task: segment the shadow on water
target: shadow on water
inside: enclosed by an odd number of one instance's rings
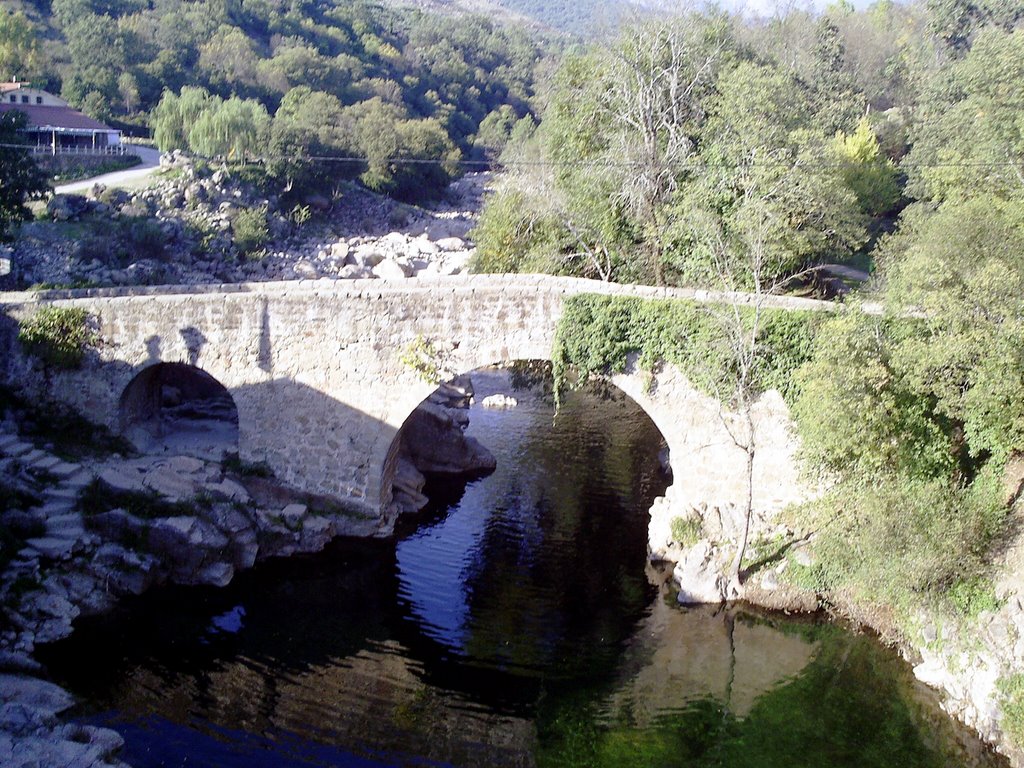
[[[136,766],[486,766],[680,766],[987,768],[998,764],[958,730],[913,681],[906,665],[870,638],[833,625],[761,614],[747,609],[683,610],[645,573],[647,508],[666,480],[657,473],[657,432],[634,419],[622,401],[581,395],[569,401],[556,421],[541,397],[506,413],[474,409],[470,429],[499,456],[495,474],[465,483],[431,484],[432,505],[414,520],[403,521],[394,542],[339,540],[319,555],[267,562],[223,588],[164,588],[125,603],[112,615],[83,622],[70,640],[43,651],[53,675],[85,699],[82,719],[115,727],[127,737],[126,759]],[[502,382],[478,384],[478,397]]]

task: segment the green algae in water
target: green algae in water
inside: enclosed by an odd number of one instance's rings
[[[753,702],[743,701],[751,693],[739,691],[733,703],[730,686],[741,683],[737,676],[729,679],[724,696],[699,695],[674,710],[670,692],[665,690],[665,711],[638,715],[639,702],[632,698],[607,706],[617,695],[599,686],[551,696],[539,713],[538,768],[667,768],[816,768],[840,766],[863,768],[957,768],[1006,765],[1003,759],[992,754],[970,737],[962,741],[963,733],[937,707],[932,695],[913,679],[905,663],[871,637],[855,634],[840,626],[741,613],[724,619],[731,637],[731,672],[738,672],[748,651],[735,633],[744,626],[769,626],[772,632],[802,638],[813,650],[809,663],[798,674],[757,695]]]

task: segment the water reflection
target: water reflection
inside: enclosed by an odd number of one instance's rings
[[[499,470],[466,486],[435,488],[435,504],[396,542],[337,542],[320,556],[265,564],[224,589],[166,589],[126,604],[113,616],[84,623],[70,641],[50,649],[47,660],[56,676],[89,701],[83,717],[121,730],[129,740],[125,758],[135,766],[504,766],[864,766],[961,767],[999,764],[953,725],[912,679],[906,666],[874,641],[836,626],[761,614],[747,609],[681,610],[646,561],[646,510],[666,481],[658,473],[655,427],[628,401],[589,394],[570,399],[553,423],[550,403],[518,393],[521,406],[512,411],[473,410],[471,430],[498,456]],[[502,377],[477,381],[478,398],[507,385]]]

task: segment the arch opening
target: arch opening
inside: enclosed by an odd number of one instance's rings
[[[388,507],[396,514],[419,511],[430,501],[424,491],[427,477],[435,475],[470,478],[488,474],[495,469],[495,460],[490,446],[465,433],[470,420],[471,405],[480,414],[518,407],[517,394],[554,405],[554,386],[550,360],[531,360],[505,362],[476,368],[441,384],[409,414],[391,443],[382,475],[380,496],[384,507]],[[588,385],[604,399],[620,398],[642,413],[660,440],[656,457],[669,486],[672,481],[668,441],[644,406],[630,394],[606,379],[599,379]],[[493,382],[478,394],[474,378],[501,371],[507,380],[495,389]]]
[[[484,667],[493,666],[529,678],[558,659],[573,659],[571,649],[582,634],[594,642],[592,647],[612,647],[626,636],[652,599],[664,574],[649,565],[648,533],[651,507],[670,482],[658,459],[664,437],[641,404],[608,380],[566,395],[556,418],[549,365],[531,362],[473,370],[470,375],[472,398],[467,436],[477,438],[496,458],[496,468],[483,479],[451,483],[431,476],[423,490],[429,498],[423,510],[399,527],[396,553],[400,596],[420,636],[455,656],[474,655]],[[575,674],[596,660],[592,657],[563,666],[567,674]],[[398,438],[395,456],[405,456]],[[544,628],[532,635],[528,628]]]
[[[238,409],[230,393],[219,381],[202,369],[183,363],[159,363],[145,369],[135,376],[122,393],[119,405],[120,431],[143,453],[179,453],[214,460],[220,459],[225,452],[236,452],[238,448]]]

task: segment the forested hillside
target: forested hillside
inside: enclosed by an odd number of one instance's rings
[[[866,267],[879,235],[892,229],[899,213],[910,201],[946,201],[965,189],[1015,197],[1019,192],[1020,132],[1019,25],[1024,9],[1016,4],[933,1],[905,5],[881,1],[862,13],[839,3],[821,17],[797,11],[762,21],[711,12],[626,26],[615,45],[600,44],[562,56],[537,132],[521,130],[502,158],[512,173],[489,207],[478,231],[481,269],[561,272],[622,280],[682,284],[707,282],[722,253],[754,249],[764,254],[770,279],[781,279],[821,262],[850,262]]]
[[[1024,38],[1024,7],[1018,3],[935,1],[912,4],[878,3],[863,13],[838,4],[821,17],[800,13],[754,22],[714,13],[629,25],[613,46],[596,45],[563,57],[538,127],[518,127],[501,157],[508,171],[476,229],[479,271],[540,271],[622,281],[752,291],[755,297],[789,291],[814,280],[828,263],[845,262],[872,273],[872,280],[848,297],[850,311],[776,331],[750,306],[684,320],[668,306],[593,301],[567,320],[561,332],[565,366],[586,372],[621,367],[630,351],[642,360],[697,360],[688,373],[696,381],[713,374],[708,391],[742,412],[759,393],[757,378],[776,374],[781,359],[790,370],[784,393],[799,423],[806,469],[829,491],[799,514],[814,538],[815,565],[793,574],[803,585],[857,606],[879,605],[907,632],[917,607],[934,601],[967,618],[999,604],[986,570],[1008,531],[1007,512],[1020,481],[1011,461],[1024,455]],[[860,296],[879,303],[884,311],[856,311]]]
[[[287,163],[312,154],[371,158],[369,164],[337,164],[332,173],[359,175],[369,187],[409,198],[438,192],[457,169],[458,158],[483,158],[489,149],[500,147],[514,122],[533,111],[535,73],[542,56],[542,45],[532,33],[476,15],[429,14],[367,2],[284,2],[280,0],[156,0],[44,0],[8,5],[0,17],[0,76],[38,82],[96,118],[155,130],[162,148],[181,147],[211,156],[273,157],[290,182],[308,170],[305,163]],[[390,165],[384,161],[391,158],[443,160],[442,166]]]

